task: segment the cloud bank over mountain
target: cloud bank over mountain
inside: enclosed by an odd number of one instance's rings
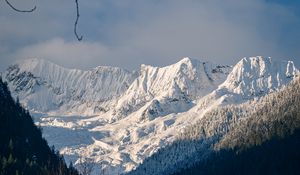
[[[28,0],[20,2],[15,0],[11,2],[22,8],[29,8],[36,3],[38,10],[31,14],[17,14],[4,4],[0,6],[0,42],[5,43],[0,46],[1,63],[0,70],[15,60],[19,59],[36,58],[46,59],[68,67],[74,67],[86,69],[99,65],[106,65],[117,66],[129,69],[136,69],[142,63],[154,65],[167,65],[185,56],[210,60],[215,62],[228,63],[233,63],[243,56],[256,55],[271,56],[275,59],[289,59],[293,60],[299,65],[300,50],[296,47],[300,44],[300,35],[298,31],[300,24],[299,3],[287,1],[283,3],[278,1],[252,0],[239,1],[235,0],[223,1],[219,0],[185,1],[176,0],[156,1],[111,1],[107,0],[101,1],[94,0],[80,2],[80,17],[78,32],[84,35],[84,42],[78,43],[73,35],[73,24],[75,17],[75,5],[73,1],[63,2],[57,0],[32,2]]]

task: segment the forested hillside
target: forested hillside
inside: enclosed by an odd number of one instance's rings
[[[259,99],[253,100],[238,106],[230,106],[218,107],[207,113],[198,122],[191,126],[186,128],[184,132],[180,134],[177,140],[172,144],[162,149],[151,157],[147,159],[134,171],[129,174],[192,174],[220,174],[223,172],[229,174],[270,174],[288,172],[291,174],[296,174],[300,172],[296,165],[299,165],[300,155],[297,149],[299,147],[300,111],[300,80],[298,78],[286,87]]]
[[[258,174],[267,175],[286,175],[284,174],[295,175],[300,174],[300,149],[300,130],[298,129],[293,134],[288,136],[284,138],[280,138],[276,137],[261,144],[241,151],[237,149],[222,150],[218,152],[214,152],[208,159],[199,163],[191,168],[181,170],[173,175],[209,175],[213,174],[232,175],[254,175],[252,174],[260,175]]]
[[[22,108],[19,102],[15,102],[11,96],[6,83],[4,83],[0,77],[0,139],[1,137],[0,146],[0,175],[33,175],[37,174],[42,175],[61,175],[65,174],[70,175],[76,175],[79,173],[73,167],[72,165],[68,167],[65,162],[64,159],[54,148],[50,149],[46,140],[42,138],[41,129],[35,126],[29,112]]]
[[[244,149],[253,146],[262,144],[265,141],[271,139],[275,137],[280,137],[282,138],[293,133],[295,130],[300,128],[300,79],[298,78],[288,86],[282,90],[278,92],[268,95],[263,98],[257,103],[252,105],[246,104],[247,108],[253,111],[246,113],[241,113],[240,117],[245,118],[237,123],[232,125],[232,127],[229,131],[216,146],[217,149],[231,148]],[[238,108],[241,110],[243,109],[240,107]]]

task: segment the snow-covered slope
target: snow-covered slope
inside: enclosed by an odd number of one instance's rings
[[[211,154],[220,149],[233,149],[242,151],[253,146],[258,146],[268,140],[276,138],[278,136],[281,138],[294,132],[295,130],[300,128],[300,117],[299,113],[300,107],[300,80],[298,74],[289,85],[273,93],[267,95],[257,100],[249,101],[240,105],[219,107],[206,113],[205,115],[192,125],[186,128],[184,132],[179,136],[176,142],[167,146],[146,160],[134,171],[127,175],[136,175],[145,174],[149,175],[174,174],[185,169],[207,163],[207,158],[213,162],[215,157],[211,159]],[[189,171],[195,173],[200,171]],[[215,154],[222,154],[222,151]]]
[[[140,120],[149,119],[151,120],[158,116],[164,116],[171,113],[183,112],[191,108],[193,105],[192,101],[196,100],[206,95],[214,90],[220,83],[224,81],[231,69],[231,66],[223,66],[217,65],[207,62],[202,62],[188,58],[184,58],[175,64],[161,68],[143,65],[141,67],[141,71],[140,75],[118,101],[114,114],[114,119],[120,119],[142,108]]]
[[[225,82],[221,84],[218,88],[209,95],[202,99],[202,101],[198,104],[198,108],[202,108],[203,106],[212,105],[212,103],[215,105],[220,105],[237,104],[256,98],[263,96],[267,94],[275,91],[285,86],[294,79],[296,74],[300,71],[297,69],[292,61],[275,61],[270,58],[266,58],[259,56],[255,57],[250,57],[241,59],[233,68],[231,73],[228,76]]]
[[[244,58],[235,66],[233,70],[230,74],[225,82],[221,85],[219,89],[226,88],[230,92],[243,95],[245,97],[257,96],[265,94],[278,89],[286,85],[293,79],[295,75],[298,71],[295,67],[293,61],[274,61],[270,58],[256,57],[252,57],[248,58]]]
[[[262,96],[279,89],[293,80],[298,71],[290,61],[283,62],[276,62],[269,58],[257,57],[243,59],[233,67],[229,66],[216,65],[211,63],[185,58],[174,64],[164,67],[157,67],[142,65],[139,73],[132,73],[119,68],[105,67],[98,67],[89,71],[66,69],[43,60],[27,60],[10,67],[3,75],[14,95],[19,97],[22,104],[32,111],[37,111],[47,113],[41,116],[36,116],[37,123],[43,127],[44,135],[50,144],[54,144],[66,157],[68,161],[76,162],[79,157],[89,157],[97,163],[96,172],[104,169],[111,174],[116,174],[133,169],[146,158],[162,147],[174,141],[179,133],[197,121],[201,120],[205,113],[220,105],[237,104]],[[74,114],[74,116],[54,115],[52,114]],[[82,117],[83,114],[89,114],[89,116]]]
[[[87,71],[72,69],[68,69],[64,68],[45,60],[35,59],[28,59],[9,67],[3,75],[15,97],[18,96],[20,100],[29,110],[43,113],[70,114],[93,114],[108,111],[117,98],[127,89],[137,75],[136,73],[132,73],[120,68],[100,66],[91,70]]]

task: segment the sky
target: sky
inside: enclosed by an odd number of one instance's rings
[[[0,72],[17,60],[32,58],[39,58],[49,60],[57,64],[70,68],[89,69],[102,65],[122,67],[131,70],[138,70],[141,64],[147,64],[155,66],[162,66],[174,63],[184,57],[188,57],[205,61],[209,61],[220,64],[234,64],[242,58],[250,56],[264,56],[279,60],[293,60],[300,68],[300,1],[294,0],[183,0],[79,0],[80,19],[78,25],[78,33],[84,37],[81,42],[77,41],[73,32],[74,23],[76,18],[76,8],[74,0],[10,0],[18,9],[29,9],[36,5],[38,9],[32,13],[19,13],[12,10],[4,1],[0,1]]]

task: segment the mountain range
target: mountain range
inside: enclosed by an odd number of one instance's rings
[[[67,161],[78,163],[80,158],[87,157],[96,162],[95,173],[104,171],[113,174],[128,172],[134,169],[146,159],[160,150],[181,139],[205,138],[200,144],[196,144],[203,153],[208,152],[209,148],[223,138],[225,139],[222,143],[227,143],[226,139],[237,123],[245,119],[241,114],[260,109],[261,99],[268,97],[286,87],[297,79],[299,71],[291,61],[278,61],[268,58],[257,56],[242,59],[234,66],[216,64],[188,58],[184,58],[175,64],[163,67],[155,67],[147,65],[142,65],[139,71],[129,71],[120,68],[100,66],[88,71],[73,69],[67,69],[45,60],[35,59],[24,60],[10,66],[2,75],[3,79],[7,82],[13,96],[19,99],[22,105],[34,115],[35,122],[43,128],[43,135],[49,143],[55,145],[65,157]],[[216,110],[230,106],[242,106],[247,104],[247,108],[237,109],[239,115],[229,119],[223,117]],[[183,155],[178,160],[189,158],[193,155],[192,149],[181,154]],[[160,174],[165,170],[151,173],[146,174]],[[192,128],[198,128],[195,132]]]

